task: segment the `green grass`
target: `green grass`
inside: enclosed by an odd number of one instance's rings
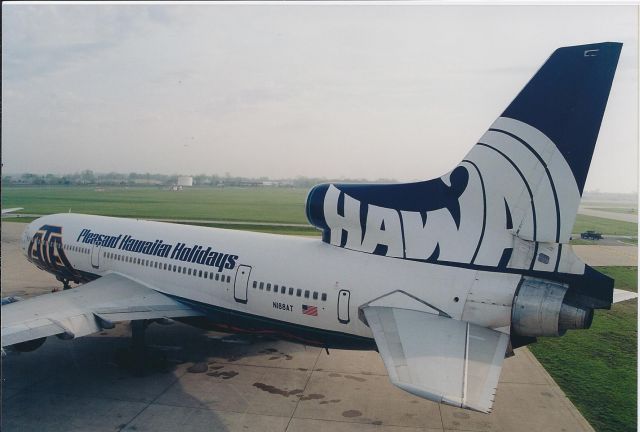
[[[613,305],[612,310],[597,310],[590,330],[569,331],[565,336],[558,338],[540,338],[537,343],[530,345],[530,349],[588,421],[598,431],[611,432],[637,431],[637,299]],[[599,267],[598,270],[616,279],[616,288],[637,292],[637,267]]]
[[[575,233],[580,233],[589,230],[593,230],[606,235],[620,235],[637,236],[637,224],[632,222],[619,221],[597,217],[578,214],[572,232]]]
[[[274,226],[243,224],[232,224],[198,223],[186,223],[184,224],[218,228],[249,231],[267,233],[288,235],[311,236],[315,236],[320,237],[321,233],[319,230],[311,226],[307,227]]]
[[[122,187],[106,188],[99,193],[94,187],[2,187],[2,207],[23,207],[22,213],[47,214],[69,212],[124,217],[240,221],[287,223],[307,223],[304,206],[308,189],[298,188],[255,187],[239,188],[191,188],[176,192],[152,187],[142,187],[128,188]]]
[[[45,187],[41,186],[27,187],[2,187],[2,207],[24,207],[23,213],[46,214],[71,211],[77,213],[97,214],[110,216],[127,217],[178,219],[240,221],[284,223],[307,223],[304,206],[309,189],[303,188],[277,188],[273,187],[221,188],[210,187],[204,188],[191,188],[176,192],[153,187],[107,187],[99,192],[93,187],[65,186]],[[578,214],[573,232],[578,233],[588,230],[594,230],[611,235],[637,235],[637,224],[589,216]]]

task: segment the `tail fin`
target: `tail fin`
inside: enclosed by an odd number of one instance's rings
[[[607,42],[603,43],[560,48],[555,51],[547,61],[503,113],[502,117],[518,120],[535,128],[544,134],[554,143],[570,167],[581,195],[582,194],[590,163],[610,91],[622,45],[621,43]]]
[[[500,183],[486,189],[490,193],[502,192],[505,200],[505,212],[510,213],[514,231],[518,236],[527,240],[561,243],[569,240],[596,142],[621,49],[622,44],[609,42],[561,48],[556,50],[470,152],[466,159],[484,167],[480,175],[489,176],[489,183]]]
[[[323,241],[337,246],[375,254],[431,262],[452,262],[502,268],[506,267],[555,272],[582,273],[585,265],[574,266],[557,244],[568,242],[574,222],[621,49],[620,42],[558,48],[455,169],[438,179],[410,184],[367,185],[359,184],[328,184],[316,186],[309,194],[306,207],[308,220],[323,231]],[[550,244],[538,249],[538,242]]]

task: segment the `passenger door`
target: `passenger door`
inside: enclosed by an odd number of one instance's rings
[[[340,323],[345,324],[349,323],[350,319],[349,312],[350,292],[344,289],[339,291],[338,296],[338,319]]]
[[[246,265],[240,265],[237,270],[235,278],[234,287],[234,298],[237,302],[241,303],[246,304],[248,299],[247,298],[249,279],[251,267]]]

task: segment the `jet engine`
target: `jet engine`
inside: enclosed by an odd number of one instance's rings
[[[581,304],[579,297],[567,291],[569,286],[545,280],[525,277],[515,295],[512,310],[512,331],[515,335],[532,337],[543,336],[560,336],[570,329],[586,329],[590,327],[593,319],[593,309]]]

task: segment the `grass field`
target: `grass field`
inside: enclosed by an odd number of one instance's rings
[[[45,214],[70,212],[125,217],[208,220],[243,221],[285,223],[306,223],[306,219],[304,206],[308,190],[300,188],[249,187],[245,188],[193,188],[175,192],[151,187],[125,188],[106,188],[99,192],[92,187],[2,187],[2,208],[23,207],[23,213]]]
[[[530,349],[594,428],[598,431],[609,432],[637,431],[637,299],[615,304],[610,311],[600,310],[596,311],[592,327],[585,331],[569,331],[565,336],[558,338],[540,338],[538,342],[529,346]],[[598,270],[616,279],[616,288],[637,292],[637,267],[599,267]]]
[[[192,188],[177,192],[151,187],[126,188],[122,187],[105,188],[99,192],[93,187],[37,187],[4,187],[2,191],[2,208],[23,207],[23,213],[46,214],[71,211],[77,213],[97,214],[110,216],[171,219],[239,221],[307,224],[304,206],[309,189],[299,188],[249,187],[245,188]],[[578,214],[573,230],[574,234],[589,230],[596,230],[604,234],[637,236],[637,224],[606,219]]]
[[[572,232],[575,233],[580,233],[589,230],[593,230],[606,235],[620,235],[637,236],[637,223],[619,221],[597,217],[578,214]]]

